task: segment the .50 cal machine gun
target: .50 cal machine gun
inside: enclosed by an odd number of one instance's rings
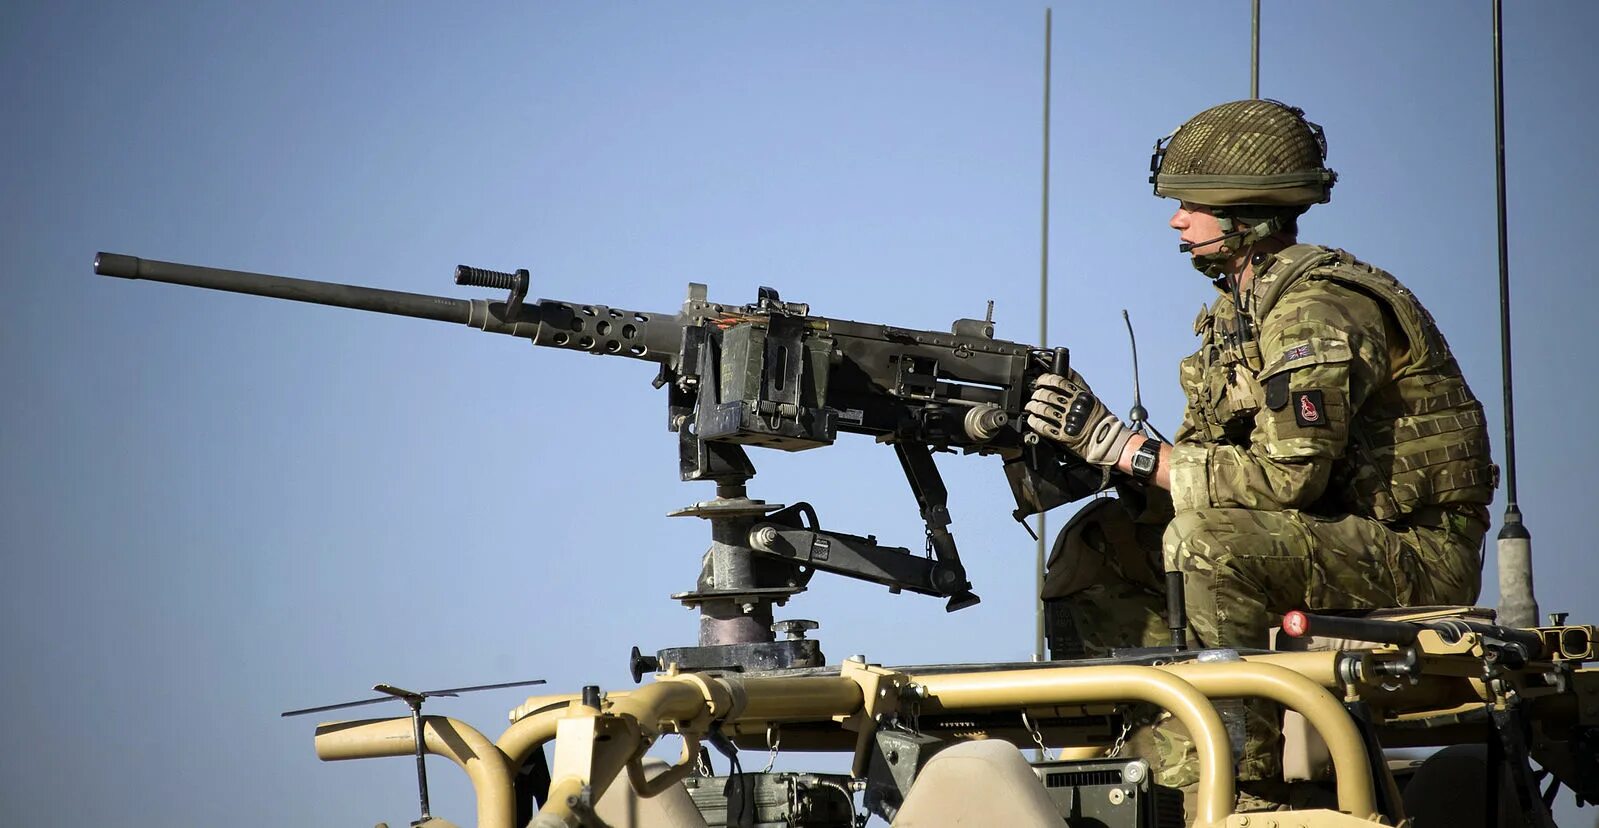
[[[93,267],[99,275],[142,279],[449,322],[530,339],[535,345],[652,361],[660,367],[653,384],[668,389],[668,428],[678,435],[681,479],[714,481],[717,497],[673,513],[709,519],[713,541],[694,590],[672,596],[701,614],[698,646],[662,650],[655,659],[635,655],[634,674],[671,662],[685,669],[768,669],[823,665],[819,644],[789,622],[790,640],[775,641],[772,607],[804,590],[813,572],[821,570],[945,599],[950,612],[977,603],[951,531],[946,489],[931,455],[939,450],[1001,456],[1020,519],[1095,492],[1105,485],[1103,474],[1043,441],[1025,440],[1020,419],[1034,379],[1046,372],[1067,373],[1066,349],[1045,350],[994,338],[992,319],[959,319],[948,333],[812,316],[806,304],[784,301],[771,288],[761,288],[755,304],[729,305],[708,301],[705,285],[691,283],[681,311],[672,315],[544,299],[528,302],[529,271],[506,273],[459,266],[456,284],[507,290],[505,301],[459,299],[179,264],[100,252]],[[863,434],[893,445],[926,527],[926,555],[879,544],[874,537],[823,530],[809,503],[786,507],[748,498],[745,485],[755,472],[744,445],[799,451],[831,445],[840,432]]]

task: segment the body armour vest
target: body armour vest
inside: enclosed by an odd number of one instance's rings
[[[1386,321],[1391,367],[1385,380],[1380,378],[1355,411],[1326,413],[1347,416],[1349,440],[1342,457],[1336,460],[1325,493],[1307,510],[1327,514],[1357,514],[1388,522],[1425,518],[1439,507],[1464,507],[1484,518],[1497,481],[1482,407],[1471,392],[1433,319],[1413,295],[1390,274],[1365,264],[1341,250],[1299,244],[1282,250],[1258,273],[1248,293],[1243,314],[1227,296],[1201,312],[1194,329],[1203,338],[1200,350],[1182,362],[1182,381],[1191,406],[1179,440],[1248,446],[1259,438],[1253,422],[1262,405],[1281,406],[1269,397],[1285,389],[1294,369],[1351,358],[1349,342],[1330,339],[1263,358],[1255,336],[1261,324],[1273,324],[1272,311],[1284,294],[1293,289],[1297,300],[1322,280],[1368,297],[1390,315]]]

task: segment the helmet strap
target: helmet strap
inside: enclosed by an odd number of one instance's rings
[[[1243,255],[1237,259],[1240,263],[1236,272],[1226,278],[1234,304],[1236,326],[1240,342],[1247,342],[1253,340],[1253,334],[1242,296],[1241,285],[1243,269],[1254,264],[1254,258],[1251,254],[1253,245],[1252,241],[1244,248]]]
[[[1287,223],[1281,214],[1245,218],[1219,208],[1211,207],[1212,213],[1224,235],[1223,240],[1215,252],[1193,255],[1190,262],[1200,273],[1213,280],[1225,279],[1235,274],[1229,272],[1239,258],[1238,252],[1281,231]],[[1237,238],[1225,238],[1239,232],[1239,222],[1245,225]]]

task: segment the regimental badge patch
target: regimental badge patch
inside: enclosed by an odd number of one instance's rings
[[[1323,392],[1318,390],[1293,391],[1292,400],[1296,423],[1302,427],[1320,427],[1328,425],[1323,399]]]
[[[1311,356],[1314,352],[1311,344],[1306,342],[1285,350],[1280,361],[1285,362],[1305,358]]]

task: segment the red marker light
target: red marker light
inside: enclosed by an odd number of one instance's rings
[[[1284,615],[1281,625],[1282,630],[1291,637],[1299,638],[1307,634],[1309,626],[1309,621],[1307,616],[1303,611],[1291,611]]]

